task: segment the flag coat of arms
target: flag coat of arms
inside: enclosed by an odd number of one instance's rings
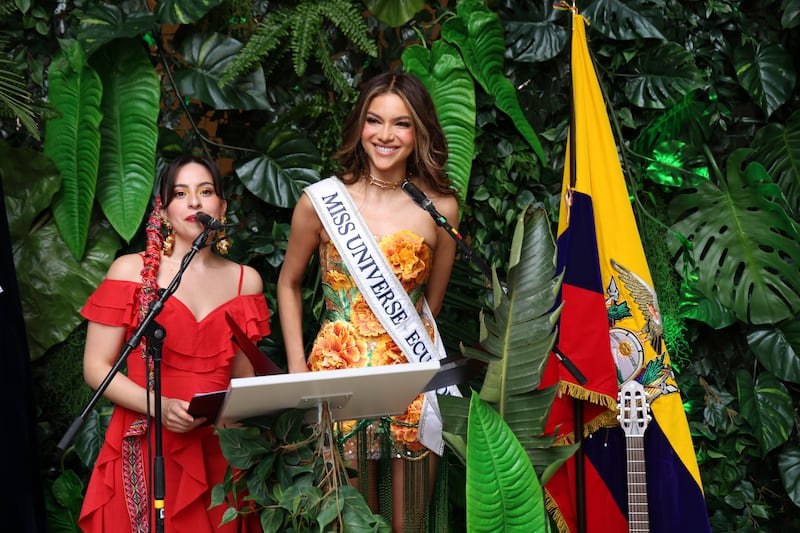
[[[657,299],[636,224],[605,105],[586,42],[585,19],[573,10],[572,60],[573,114],[564,173],[558,232],[558,267],[564,275],[561,297],[564,306],[559,321],[558,348],[586,378],[585,384],[578,381],[555,356],[548,362],[541,386],[560,385],[546,429],[565,443],[575,442],[574,402],[581,402],[583,439],[582,498],[577,498],[574,456],[545,485],[547,504],[561,531],[577,532],[578,512],[588,533],[610,533],[634,531],[669,532],[711,532],[700,477],[686,417],[663,337],[663,327]],[[621,385],[632,380],[642,383],[651,417],[643,436],[646,487],[635,488],[646,497],[650,525],[641,530],[629,522],[626,436],[617,422],[617,395]]]

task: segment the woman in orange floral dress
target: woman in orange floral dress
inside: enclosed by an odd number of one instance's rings
[[[455,225],[458,219],[458,202],[444,170],[447,157],[446,143],[429,94],[419,80],[407,73],[389,72],[374,77],[365,84],[358,100],[343,129],[343,142],[335,157],[342,165],[338,175],[389,264],[419,312],[425,299],[434,317],[440,310],[454,260],[456,242],[400,188],[404,180],[410,180],[431,199],[437,211]],[[277,288],[279,314],[284,336],[290,373],[406,363],[407,359],[377,319],[355,284],[307,195],[303,195],[294,210],[289,241]],[[421,394],[402,415],[380,423],[374,423],[361,433],[366,439],[367,459],[378,459],[387,447],[380,446],[376,435],[387,433],[392,462],[392,525],[394,531],[414,530],[424,530],[420,525],[430,487],[422,487],[418,497],[406,505],[403,489],[404,473],[410,463],[427,462],[431,480],[435,471],[435,457],[417,439],[417,428],[422,402]],[[316,252],[319,256],[325,303],[324,321],[307,358],[302,331],[302,283],[310,260]],[[377,489],[370,488],[368,500],[377,513]],[[432,336],[435,329],[427,319],[424,324]],[[345,449],[353,451],[352,441],[345,441]],[[369,475],[373,487],[376,475]]]

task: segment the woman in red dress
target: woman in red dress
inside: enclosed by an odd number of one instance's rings
[[[164,530],[173,533],[262,531],[254,514],[219,527],[226,505],[210,508],[212,488],[223,480],[227,465],[214,430],[205,418],[194,418],[187,410],[194,394],[226,389],[232,377],[251,376],[255,373],[246,356],[232,342],[232,331],[225,318],[229,313],[251,340],[256,341],[269,333],[269,314],[262,291],[262,279],[254,269],[231,261],[203,246],[188,265],[174,294],[167,299],[156,321],[167,331],[162,349],[161,390],[162,449],[165,488],[163,514]],[[219,170],[211,160],[184,154],[172,162],[164,177],[148,227],[147,251],[118,257],[110,267],[103,281],[80,312],[89,321],[84,354],[84,376],[87,384],[95,390],[107,376],[124,346],[157,296],[157,289],[169,285],[203,227],[195,218],[199,211],[223,220],[227,205],[222,195],[222,182]],[[131,352],[127,361],[127,374],[117,373],[103,394],[116,406],[87,489],[78,526],[85,532],[146,532],[155,530],[151,478],[154,441],[152,422],[155,397],[146,381],[153,371],[140,346]],[[211,231],[209,242],[215,237],[218,252],[227,252],[227,240]]]

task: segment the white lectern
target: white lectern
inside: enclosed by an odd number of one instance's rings
[[[439,361],[383,366],[273,375],[233,379],[222,403],[219,417],[229,420],[240,420],[293,408],[315,410],[308,415],[318,420],[320,410],[327,404],[331,420],[350,420],[400,414],[428,384],[440,368]]]

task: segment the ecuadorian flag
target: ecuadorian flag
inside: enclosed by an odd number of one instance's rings
[[[579,382],[554,355],[544,373],[542,387],[558,383],[560,391],[548,421],[548,431],[565,443],[575,442],[573,402],[580,401],[584,436],[583,451],[585,508],[584,523],[588,533],[667,532],[711,532],[700,477],[685,414],[662,336],[663,330],[658,303],[635,221],[604,102],[586,42],[585,19],[573,10],[572,60],[573,116],[563,185],[558,235],[558,265],[564,276],[561,298],[564,306],[559,321],[558,349],[586,376],[586,383]],[[643,433],[646,486],[627,481],[626,436],[617,421],[617,394],[623,383],[636,379],[643,387],[652,416]],[[576,467],[574,456],[545,485],[548,507],[561,531],[577,532]],[[629,521],[628,489],[646,499],[647,513]]]

